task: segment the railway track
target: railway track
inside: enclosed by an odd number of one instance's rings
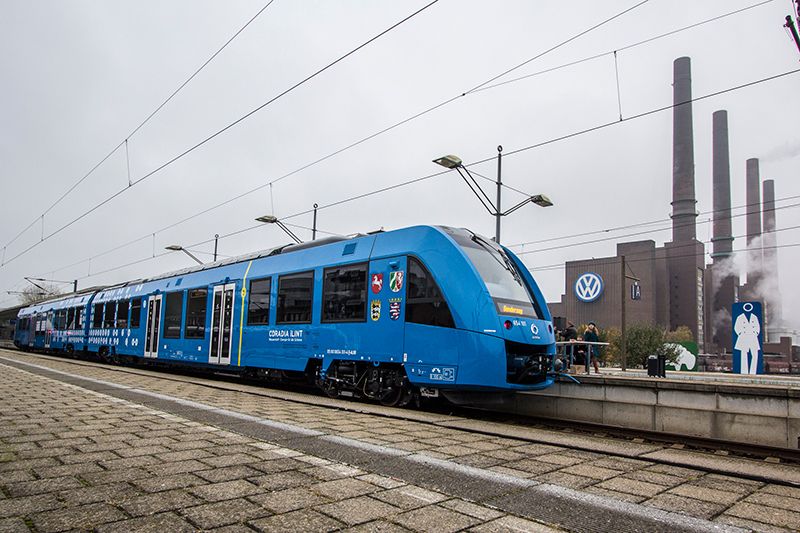
[[[387,407],[355,401],[329,398],[311,387],[301,392],[242,378],[236,375],[217,373],[212,380],[207,372],[148,366],[127,367],[50,355],[25,353],[42,361],[54,361],[80,369],[97,369],[126,375],[141,376],[168,382],[185,383],[211,390],[237,393],[306,405],[424,424],[434,427],[461,430],[492,437],[511,438],[528,443],[554,446],[578,452],[598,453],[597,439],[628,443],[684,452],[683,457],[659,458],[637,452],[635,447],[629,451],[611,446],[599,451],[606,456],[627,459],[643,459],[652,463],[689,468],[709,473],[732,476],[753,481],[800,488],[800,479],[791,479],[776,472],[771,474],[749,472],[735,466],[736,460],[766,463],[782,463],[793,466],[800,463],[800,451],[773,447],[750,445],[732,442],[614,427],[499,414],[488,410],[432,402],[417,409]],[[687,460],[691,458],[725,459],[713,465],[701,460]],[[7,355],[23,352],[0,350],[0,359],[5,351]]]

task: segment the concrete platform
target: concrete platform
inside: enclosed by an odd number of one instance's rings
[[[795,449],[800,448],[800,378],[777,376],[741,376],[729,374],[681,372],[667,372],[667,378],[652,378],[640,371],[624,371],[605,368],[601,374],[574,375],[582,383],[576,384],[565,380],[546,390],[516,395],[514,401],[500,408],[509,412],[559,420],[567,420],[745,443]]]
[[[442,426],[469,422],[441,415],[436,423],[398,419],[275,398],[251,391],[251,387],[137,370],[130,372],[111,367],[3,352],[0,356],[0,454],[0,530],[30,525],[42,532],[91,527],[103,531],[140,530],[189,530],[227,526],[234,530],[472,531],[546,531],[550,528],[574,531],[736,531],[738,527],[763,531],[790,531],[800,528],[800,488],[715,474],[696,468],[672,466],[647,458],[649,454],[673,453],[671,460],[697,455],[678,450],[628,449],[640,458],[623,458]],[[787,476],[799,475],[795,467],[726,458],[731,469],[769,467]],[[594,439],[598,443],[615,446],[613,439]]]

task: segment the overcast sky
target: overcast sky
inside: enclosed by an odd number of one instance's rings
[[[637,0],[599,2],[442,0],[341,62],[120,195],[55,236],[47,236],[129,184],[124,145],[43,218],[5,249],[0,275],[0,308],[12,305],[26,275],[78,281],[81,287],[119,282],[192,265],[191,259],[179,252],[165,253],[164,246],[180,243],[209,261],[214,237],[255,226],[254,217],[272,212],[292,224],[311,226],[311,214],[292,215],[442,170],[430,160],[453,152],[468,164],[495,156],[498,143],[509,152],[619,119],[614,56],[609,54],[565,68],[469,94],[405,124],[215,210],[161,232],[173,223],[283,176],[381,130],[457,96],[635,4]],[[268,0],[225,2],[198,1],[132,2],[4,0],[0,28],[0,171],[3,203],[0,212],[0,247],[13,239],[128,135],[204,62],[266,4]],[[502,241],[506,245],[555,238],[559,240],[516,247],[552,302],[564,291],[564,261],[614,255],[616,242],[652,238],[658,245],[669,239],[672,115],[668,110],[508,156],[503,159],[503,181],[517,190],[551,196],[555,207],[527,206],[504,219]],[[428,3],[426,2],[276,0],[128,142],[131,180],[136,180]],[[738,0],[653,0],[496,81],[506,81],[617,49],[622,117],[629,117],[672,104],[672,60],[690,55],[695,97],[797,69],[800,55],[782,26],[792,2],[776,0],[721,20],[632,48],[628,45],[756,3]],[[720,108],[729,112],[733,207],[744,205],[745,159],[760,157],[762,178],[775,180],[778,207],[800,203],[799,192],[800,136],[797,132],[799,73],[694,103],[696,183],[699,212],[711,212],[711,115]],[[341,235],[422,224],[465,226],[491,237],[495,223],[453,171],[392,191],[321,209],[318,229]],[[283,244],[288,238],[272,225],[220,239],[219,253],[230,256]],[[793,279],[800,257],[800,230],[788,229],[777,234],[783,295],[798,293]],[[799,225],[800,206],[777,211],[778,229]],[[573,239],[571,235],[660,220],[659,224]],[[697,238],[710,240],[710,214],[700,214]],[[491,161],[469,167],[493,179],[497,165]],[[800,313],[799,299],[784,298],[787,317]],[[506,189],[503,204],[511,206],[525,197]],[[733,218],[734,236],[745,234],[744,216]],[[303,238],[310,238],[309,230],[293,228]],[[97,256],[140,237],[139,241]]]

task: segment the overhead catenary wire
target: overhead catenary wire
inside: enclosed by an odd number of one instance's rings
[[[622,121],[615,121],[582,130],[508,152],[508,156],[513,156],[531,149],[561,141],[596,131],[615,125],[624,123],[668,110],[681,105],[686,105],[692,102],[706,99],[718,95],[746,88],[800,72],[800,68],[776,75],[767,77],[719,91],[696,97],[688,101],[676,103],[627,117]],[[320,206],[316,209],[322,210],[365,198],[431,179],[448,173],[450,170],[443,170],[367,192],[352,196]],[[311,213],[314,209],[308,209],[280,218],[284,221]],[[252,230],[262,226],[263,225],[250,226],[237,231],[230,236]],[[473,165],[492,160],[492,157],[468,164]],[[152,236],[148,234],[130,242],[136,242]],[[191,246],[195,246],[213,241],[212,239]],[[122,244],[116,250],[127,245]]]
[[[144,126],[165,106],[210,63],[276,0],[270,0],[253,16],[182,83],[178,87],[117,145],[71,186],[57,199],[39,216],[43,217],[60,203],[74,190],[90,176],[123,146],[125,147],[129,187],[131,186],[129,153],[128,148],[128,141]],[[38,216],[5,245],[9,246],[14,242],[39,220]]]
[[[159,172],[217,137],[296,89],[320,75],[342,61],[419,14],[438,2],[440,0],[433,0],[427,4],[349,51],[268,100],[264,102],[230,123],[174,156],[154,169],[146,173],[141,177],[132,181],[129,185],[121,189],[102,200],[89,209],[67,223],[50,233],[40,241],[30,246],[5,263],[6,264],[35,248],[40,244],[55,236],[103,206],[117,198],[135,186],[147,180]]]
[[[790,243],[781,245],[746,248],[730,251],[732,255],[769,250],[773,250],[787,248],[800,247],[800,243]],[[532,267],[525,265],[530,272],[540,272],[565,270],[567,266],[563,263],[559,263],[538,267]],[[619,265],[619,258],[601,258],[609,260],[605,262],[597,262],[593,264],[596,267]],[[707,253],[690,253],[688,254],[678,254],[669,256],[672,258],[680,258],[705,256]],[[626,263],[630,262],[634,263],[658,260],[651,257],[635,259],[629,259],[626,254]]]
[[[645,226],[649,226],[668,222],[672,219],[670,217],[646,222],[623,225],[610,228],[554,237],[506,245],[509,247],[522,247],[530,245],[550,242],[593,235],[613,232]],[[761,202],[757,203],[744,204],[728,208],[699,212],[698,216],[706,215],[749,208],[755,206],[761,206]],[[776,203],[800,198],[800,195],[793,195],[776,199]],[[795,204],[791,206],[781,206],[769,211],[782,209],[788,207],[793,207],[800,204]],[[731,214],[731,217],[745,216],[740,214],[735,215]],[[681,224],[676,227],[680,227],[687,224]],[[708,221],[703,221],[699,223],[705,223]]]
[[[267,183],[244,192],[238,195],[157,230],[152,233],[159,233],[180,225],[260,190],[269,185],[270,191],[270,200],[273,201],[272,186],[278,182],[322,162],[433,111],[469,94],[497,87],[533,76],[553,71],[606,55],[611,52],[596,55],[515,79],[491,85],[491,81],[497,80],[503,75],[507,74],[556,49],[582,35],[605,24],[627,12],[643,4],[642,2],[593,26],[590,30],[585,30],[542,53],[536,55],[471,89],[381,130],[337,150],[312,162],[302,166]],[[775,1],[767,0],[755,4],[686,26],[631,44],[618,48],[619,51],[625,50],[713,22]],[[523,194],[527,194],[504,183],[503,187]],[[17,255],[26,253],[38,245],[37,243]],[[37,221],[33,221],[23,232],[30,228]],[[138,238],[126,244],[138,242]],[[0,268],[6,263],[2,262]]]

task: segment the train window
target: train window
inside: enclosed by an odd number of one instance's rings
[[[201,339],[205,337],[205,329],[207,305],[207,289],[193,289],[188,291],[188,295],[186,315],[185,338],[199,338]]]
[[[67,316],[67,329],[70,330],[75,329],[75,313],[76,309],[71,307],[68,311]]]
[[[141,314],[142,302],[140,297],[135,299],[131,300],[131,304],[130,323],[129,328],[135,329],[140,327]]]
[[[130,304],[130,300],[122,300],[117,302],[116,317],[116,328],[128,328],[128,315]]]
[[[63,330],[67,329],[67,309],[62,309],[57,312],[57,330]]]
[[[433,278],[419,260],[409,256],[408,261],[407,278],[406,322],[409,322],[444,327],[455,327],[451,313],[441,291]]]
[[[82,329],[83,327],[83,308],[76,308],[75,317],[75,328],[78,329]]]
[[[322,322],[337,322],[362,321],[366,320],[367,288],[367,263],[340,266],[325,269],[323,276],[323,305]]]
[[[103,323],[103,304],[95,304],[93,310],[92,327],[97,328],[101,328]]]
[[[53,325],[52,329],[57,331],[61,329],[60,323],[61,311],[62,310],[59,310],[54,312],[53,319]]]
[[[279,276],[277,319],[277,324],[294,323],[310,323],[312,316],[313,284],[314,271]]]
[[[164,338],[180,338],[183,306],[183,291],[166,294],[166,298],[164,320]]]
[[[271,294],[271,278],[251,280],[250,285],[247,325],[268,325]]]
[[[105,312],[103,324],[103,327],[107,329],[110,328],[114,328],[115,324],[115,319],[116,309],[117,305],[116,302],[107,302],[105,305]]]

